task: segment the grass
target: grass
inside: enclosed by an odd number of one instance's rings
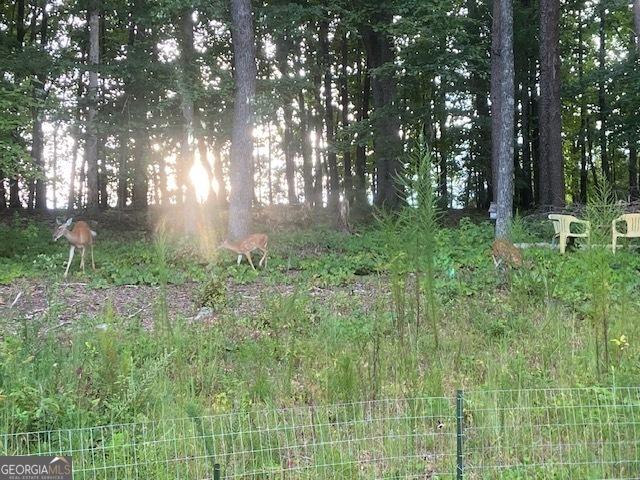
[[[546,248],[525,250],[528,267],[501,276],[495,273],[490,255],[492,226],[463,220],[456,228],[439,228],[435,235],[434,284],[438,306],[438,346],[429,323],[414,330],[410,339],[399,330],[398,317],[403,310],[409,323],[414,316],[412,259],[394,255],[389,242],[403,242],[383,229],[368,227],[351,236],[322,229],[272,234],[269,268],[256,273],[227,255],[206,262],[181,241],[166,239],[163,245],[141,238],[122,241],[102,233],[96,251],[97,273],[73,274],[90,282],[89,288],[131,283],[144,284],[197,281],[201,302],[217,310],[214,324],[194,324],[181,317],[167,318],[160,301],[156,321],[168,327],[144,330],[136,318],[120,318],[108,303],[99,317],[79,316],[70,325],[59,327],[54,308],[42,318],[4,317],[0,347],[0,432],[36,431],[252,411],[263,408],[329,404],[364,400],[452,395],[456,388],[483,390],[614,385],[637,385],[640,379],[640,326],[637,321],[640,257],[629,250],[597,256],[608,267],[606,296],[595,290],[588,269],[592,263],[591,252],[580,249],[563,256]],[[48,242],[48,230],[30,222],[18,229],[3,227],[2,234],[30,236],[34,242],[7,253],[1,259],[4,284],[23,276],[61,286],[66,248]],[[243,301],[232,287],[263,284],[260,308],[249,314],[237,315],[231,306]],[[540,238],[519,219],[520,234]],[[607,338],[602,338],[602,314],[607,316]],[[318,302],[318,291],[332,296],[330,301]],[[602,343],[607,341],[609,356],[602,355]],[[277,293],[283,284],[289,287],[286,294]]]

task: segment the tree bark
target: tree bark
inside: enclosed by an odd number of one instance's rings
[[[565,198],[564,185],[564,172],[562,152],[561,126],[560,75],[559,34],[560,5],[559,0],[540,0],[540,97],[539,114],[540,136],[540,203],[544,205],[563,206]]]
[[[523,178],[525,185],[522,191],[522,204],[523,208],[527,209],[531,207],[533,202],[532,181],[531,141],[531,98],[529,88],[529,73],[527,70],[527,77],[524,82],[523,87],[522,110],[522,139],[523,137],[522,153]]]
[[[439,90],[439,96],[437,104],[437,109],[439,132],[438,144],[439,162],[438,189],[441,204],[446,209],[448,205],[448,186],[447,182],[448,178],[448,165],[447,130],[446,121],[447,117],[446,102],[446,91],[444,83],[441,82]]]
[[[635,140],[631,140],[629,146],[629,196],[632,201],[637,200],[639,196],[638,187],[638,167],[637,148]]]
[[[128,196],[128,157],[129,153],[128,142],[129,131],[128,126],[124,126],[119,136],[119,161],[118,165],[117,208],[120,209],[125,209]],[[125,121],[125,125],[129,122]]]
[[[32,110],[33,121],[34,125],[32,150],[31,155],[34,163],[36,175],[35,182],[35,201],[34,206],[36,210],[44,211],[47,207],[46,188],[46,171],[44,157],[44,141],[42,127],[42,108],[36,103]],[[47,41],[48,25],[48,14],[46,8],[47,2],[44,0],[42,6],[42,20],[40,28],[40,50],[44,52]],[[46,77],[46,73],[40,73],[36,75],[37,83],[33,91],[35,102],[43,102],[46,96],[44,88]]]
[[[634,0],[633,6],[634,18],[635,33],[636,43],[636,47],[640,55],[640,0]]]
[[[228,229],[229,237],[234,240],[247,236],[251,229],[251,205],[254,189],[252,161],[252,137],[253,113],[256,79],[255,47],[251,4],[251,0],[231,0],[232,36],[235,68],[234,72],[235,88],[234,114],[232,134],[230,180],[231,186]]]
[[[195,230],[195,216],[191,215],[196,201],[194,188],[189,179],[189,174],[194,162],[193,157],[193,143],[196,139],[195,110],[193,99],[196,82],[194,36],[193,11],[190,7],[182,12],[180,21],[181,31],[180,40],[181,58],[181,76],[178,87],[181,95],[181,107],[183,122],[182,137],[180,141],[180,150],[179,163],[177,167],[178,175],[179,204],[186,202],[189,219],[185,218],[187,231]]]
[[[354,195],[355,205],[358,210],[363,210],[367,208],[368,204],[366,192],[366,177],[367,167],[366,144],[363,138],[359,136],[356,147],[355,170],[355,177],[354,182],[355,190]],[[367,60],[360,58],[358,64],[358,73],[360,89],[360,96],[357,117],[358,122],[364,122],[368,120],[369,116],[369,103],[371,86],[370,83],[370,76],[368,71]]]
[[[298,103],[300,119],[300,126],[301,146],[303,162],[302,168],[305,204],[312,205],[313,201],[313,174],[312,153],[309,135],[310,125],[310,111],[308,113],[305,102],[304,93],[301,89],[298,93]]]
[[[85,151],[85,155],[87,168],[87,206],[91,214],[96,213],[99,207],[97,141],[97,101],[98,79],[97,66],[98,68],[100,51],[99,44],[99,37],[100,29],[99,20],[100,0],[89,0],[88,12],[89,34],[89,63],[91,67],[89,74],[87,126]]]
[[[317,207],[322,207],[323,203],[322,192],[322,185],[324,174],[323,169],[325,153],[321,147],[321,143],[323,136],[323,126],[324,110],[320,96],[320,92],[322,81],[322,77],[319,68],[314,76],[314,86],[313,91],[315,115],[314,113],[315,147],[315,155],[316,159],[314,173],[314,194],[313,205]]]
[[[387,64],[393,63],[395,57],[392,40],[388,35],[370,27],[366,27],[364,31],[365,45],[370,63],[372,94],[374,113],[372,118],[374,135],[373,142],[376,171],[376,190],[374,200],[375,205],[393,210],[400,208],[404,201],[404,194],[401,187],[396,181],[401,169],[401,160],[403,149],[399,135],[400,127],[400,118],[395,104],[396,98],[396,81],[393,74],[376,72],[371,71]],[[380,20],[386,23],[390,24],[392,20],[390,13],[382,12]]]
[[[492,154],[493,162],[497,166],[496,185],[497,218],[496,223],[496,238],[509,238],[513,212],[514,172],[514,152],[513,135],[515,106],[514,93],[513,18],[513,9],[512,0],[494,0],[492,42],[492,99],[499,99],[497,109],[492,108],[492,128],[493,150]]]
[[[332,101],[332,88],[331,59],[329,50],[328,31],[329,26],[327,21],[321,21],[319,27],[319,52],[323,73],[324,95],[324,117],[325,121],[327,153],[326,154],[328,174],[328,208],[333,213],[338,213],[339,207],[339,178],[337,164],[337,157],[335,147],[335,134],[334,115]]]
[[[58,167],[58,134],[60,125],[57,121],[54,128],[53,137],[53,146],[52,169],[52,187],[53,205],[53,209],[56,210],[58,205],[57,198],[58,191],[57,187]]]
[[[612,177],[611,166],[608,158],[606,129],[607,119],[606,90],[605,92],[606,64],[606,5],[602,1],[599,8],[600,12],[599,35],[600,44],[598,54],[598,58],[600,73],[600,78],[598,86],[598,108],[600,124],[600,130],[599,135],[600,139],[601,161],[603,175],[607,182],[612,182]]]
[[[18,50],[21,51],[24,43],[25,31],[24,21],[25,17],[25,0],[17,0],[16,19],[16,37]],[[18,174],[9,179],[9,208],[16,209],[23,207],[20,198],[20,187]]]
[[[287,197],[290,205],[294,205],[298,203],[295,185],[295,167],[293,145],[293,118],[292,97],[288,83],[289,79],[289,54],[291,50],[291,41],[284,33],[277,36],[276,43],[276,60],[280,71],[283,84],[282,102],[284,126],[284,130],[282,148],[285,158],[285,175],[287,187]]]
[[[342,59],[341,66],[341,116],[342,128],[346,131],[349,126],[349,122],[348,118],[349,112],[349,102],[348,75],[347,68],[349,60],[348,57],[348,41],[346,33],[343,33],[341,41],[341,55]],[[353,183],[352,172],[351,149],[351,142],[349,138],[349,141],[344,141],[345,145],[343,151],[344,179],[344,185],[345,199],[349,204],[353,204]]]
[[[587,169],[586,140],[586,94],[584,86],[584,48],[583,33],[582,8],[578,9],[578,77],[579,89],[581,97],[580,104],[580,128],[578,142],[580,157],[580,201],[583,205],[587,203],[588,172]]]

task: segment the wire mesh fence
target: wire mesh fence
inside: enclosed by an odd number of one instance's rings
[[[31,454],[72,456],[74,479],[212,479],[214,464],[220,463],[223,478],[254,479],[303,479],[446,478],[448,473],[454,471],[455,455],[455,424],[454,411],[448,398],[422,398],[418,399],[386,400],[347,404],[237,413],[205,417],[177,419],[89,428],[2,435],[0,449],[3,455],[22,455]]]
[[[582,389],[509,390],[459,392],[457,397],[380,400],[356,403],[241,412],[221,415],[64,430],[0,434],[0,455],[72,455],[75,479],[170,479],[201,480],[214,478],[214,465],[220,463],[224,479],[510,479],[640,479],[640,458],[639,454],[640,388],[590,388]]]
[[[590,388],[583,389],[508,390],[481,392],[465,392],[464,460],[465,478],[554,479],[640,479],[640,388]]]

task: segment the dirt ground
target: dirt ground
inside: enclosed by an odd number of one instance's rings
[[[50,314],[62,325],[70,324],[84,317],[92,318],[102,314],[110,303],[120,318],[138,318],[145,328],[153,328],[155,307],[158,303],[159,287],[134,285],[114,286],[106,288],[93,288],[84,283],[64,282],[53,285],[44,281],[23,279],[8,285],[0,285],[0,319],[37,319]],[[293,294],[296,287],[292,285],[266,285],[259,280],[245,285],[227,284],[228,305],[233,314],[240,316],[258,315],[265,307],[266,299],[276,294],[281,295]],[[347,304],[353,305],[353,301],[365,306],[374,304],[379,290],[378,282],[370,277],[359,277],[356,282],[344,287],[322,288],[310,286],[308,293],[314,301],[338,311]],[[181,317],[199,321],[214,322],[220,312],[202,310],[196,303],[199,285],[195,283],[187,283],[180,285],[167,285],[167,299],[169,318]],[[343,301],[337,301],[340,296]]]

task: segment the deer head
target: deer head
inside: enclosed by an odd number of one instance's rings
[[[53,241],[57,241],[60,237],[64,235],[64,233],[70,226],[73,220],[74,219],[70,218],[65,221],[67,222],[62,223],[58,220],[56,220],[57,225],[58,225],[56,229],[53,234]]]

